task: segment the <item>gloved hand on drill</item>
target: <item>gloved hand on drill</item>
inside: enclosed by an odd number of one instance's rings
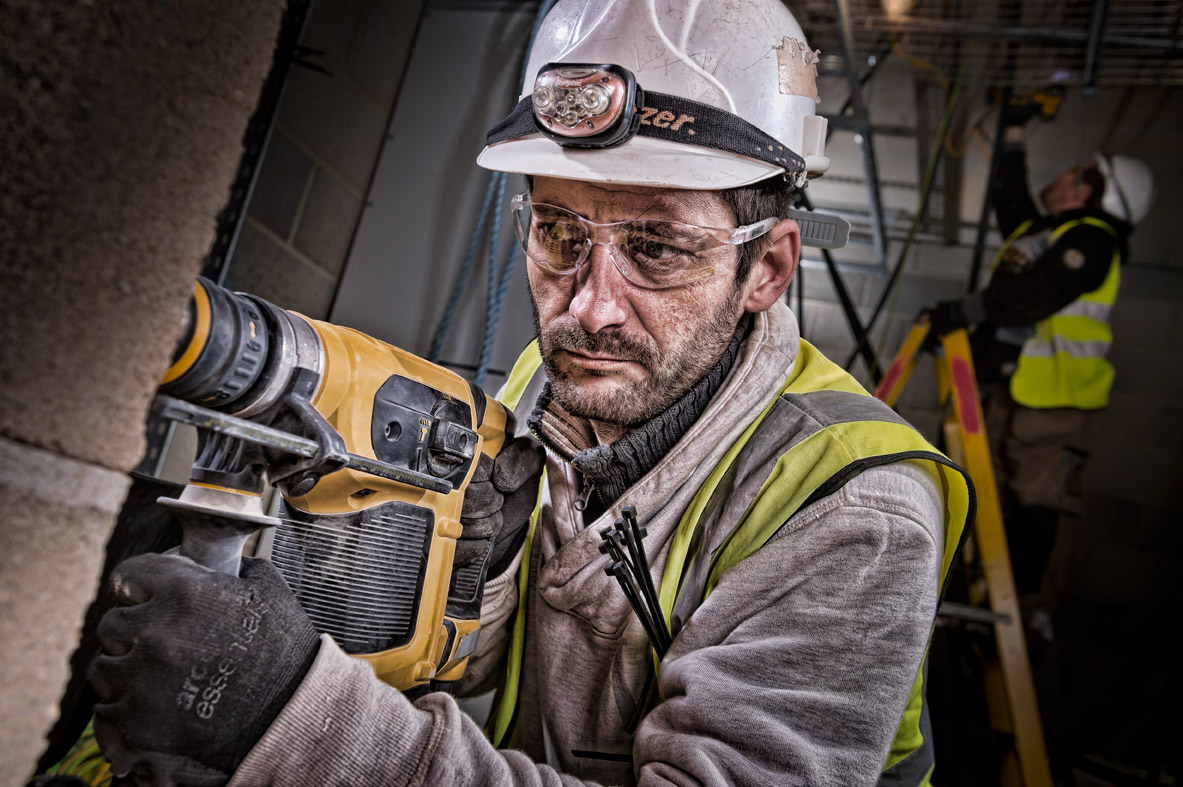
[[[1022,95],[1013,95],[1006,105],[1001,108],[1004,126],[1023,126],[1033,119],[1041,114],[1041,105],[1032,96]]]
[[[289,700],[318,654],[318,633],[273,565],[266,560],[244,559],[239,578],[215,572],[177,555],[145,554],[129,559],[115,568],[111,582],[117,605],[102,618],[97,631],[102,649],[88,675],[101,701],[95,708],[95,736],[114,773],[128,778],[115,784],[186,785],[224,785]]]
[[[510,439],[494,461],[482,453],[465,494],[461,516],[463,532],[457,542],[454,563],[457,567],[467,565],[483,557],[488,550],[493,549],[486,575],[489,579],[498,576],[508,568],[525,539],[530,517],[536,504],[540,477],[545,463],[545,451],[537,441],[529,436]]]
[[[1035,117],[1040,117],[1044,120],[1054,120],[1066,92],[1062,85],[1053,85],[1031,93],[1015,93],[1010,95],[1006,103],[1001,109],[1004,126],[1023,126]]]

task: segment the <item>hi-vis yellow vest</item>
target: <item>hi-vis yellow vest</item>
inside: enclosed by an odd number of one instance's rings
[[[864,469],[896,461],[921,460],[946,494],[943,550],[940,574],[942,590],[953,559],[967,535],[976,504],[969,476],[936,450],[884,404],[870,396],[853,378],[803,340],[790,380],[722,458],[685,511],[672,541],[659,593],[662,610],[675,638],[682,624],[717,585],[724,573],[764,545],[796,512],[834,492]],[[913,681],[906,706],[881,775],[880,785],[928,785],[933,766],[931,732],[924,697],[925,656]],[[528,586],[529,558],[538,512],[534,511],[518,576],[519,607],[509,645],[506,678],[490,719],[489,737],[497,747],[507,743],[515,720],[526,623],[523,612]],[[769,444],[757,437],[776,434],[776,425],[792,419],[799,436],[804,421],[807,434],[757,470],[767,476],[738,522],[724,522],[717,516],[722,507],[711,503],[714,496],[734,494],[736,469],[753,463],[752,446]],[[500,398],[507,407],[528,411],[534,403],[519,401],[541,363],[534,343],[519,357]]]
[[[1120,252],[1115,244],[1108,275],[1099,288],[1082,296],[1057,313],[1037,323],[1034,335],[1024,343],[1010,385],[1011,396],[1018,403],[1031,408],[1069,407],[1087,410],[1107,407],[1115,370],[1106,358],[1113,339],[1109,319],[1120,286]],[[1117,239],[1116,229],[1100,219],[1085,217],[1060,225],[1050,235],[1049,246],[1068,230],[1082,223],[1101,228]],[[1008,245],[1022,235],[1031,224],[1028,220],[1007,239]]]

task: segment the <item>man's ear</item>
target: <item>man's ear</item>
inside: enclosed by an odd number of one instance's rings
[[[783,219],[773,227],[768,236],[771,244],[754,264],[744,288],[745,296],[743,303],[745,311],[755,313],[766,310],[782,297],[795,274],[801,249],[801,240],[799,226],[794,219]]]

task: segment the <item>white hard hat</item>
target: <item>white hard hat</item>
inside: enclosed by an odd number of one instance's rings
[[[816,54],[808,46],[799,23],[779,0],[560,0],[543,21],[530,52],[521,99],[514,113],[491,131],[477,164],[498,171],[623,184],[718,190],[748,185],[782,173],[796,186],[829,168],[824,152],[826,120],[816,114]],[[602,118],[621,121],[607,130]]]
[[[1105,181],[1105,188],[1100,207],[1108,213],[1135,225],[1145,217],[1155,198],[1156,192],[1152,170],[1141,160],[1127,156],[1098,153],[1096,157],[1097,168]]]

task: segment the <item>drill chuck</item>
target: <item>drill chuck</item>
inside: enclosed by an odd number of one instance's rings
[[[188,309],[186,330],[160,386],[161,393],[221,411],[247,417],[267,409],[282,395],[296,369],[301,366],[319,372],[323,367],[323,352],[317,335],[308,323],[259,298],[225,289],[204,278],[198,278]]]

